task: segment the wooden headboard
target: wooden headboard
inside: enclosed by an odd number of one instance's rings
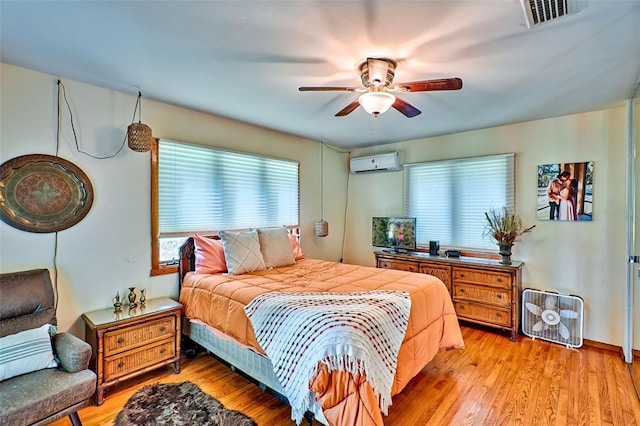
[[[195,271],[195,245],[193,237],[189,237],[183,244],[179,249],[179,286],[181,286],[184,278],[187,273],[191,271]],[[205,237],[215,239],[220,239],[219,235],[213,235]]]
[[[195,246],[193,237],[189,237],[183,244],[179,249],[179,267],[178,271],[179,275],[179,286],[181,286],[184,278],[187,272],[195,270]]]
[[[189,272],[195,270],[195,251],[194,238],[190,236],[179,249],[179,286],[181,286],[185,275]],[[289,232],[299,237],[299,227],[287,227]],[[220,239],[219,235],[211,235],[205,237],[215,239]]]

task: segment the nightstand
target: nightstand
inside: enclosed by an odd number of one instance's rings
[[[105,398],[105,389],[122,381],[162,366],[173,364],[175,374],[180,373],[181,304],[168,298],[148,299],[144,306],[139,306],[133,310],[129,310],[128,305],[122,305],[122,313],[117,313],[111,308],[84,313],[82,317],[86,325],[85,340],[91,345],[93,350],[90,366],[97,376],[96,404],[101,405]]]

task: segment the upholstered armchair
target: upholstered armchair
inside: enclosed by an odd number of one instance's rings
[[[77,410],[88,404],[96,388],[96,376],[88,367],[92,348],[84,341],[68,333],[55,333],[55,329],[47,324],[56,325],[56,310],[53,289],[48,269],[37,269],[28,271],[0,274],[0,425],[44,425],[67,415],[74,426],[81,425]]]

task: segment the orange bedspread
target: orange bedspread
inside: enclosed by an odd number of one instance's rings
[[[244,307],[260,294],[275,291],[289,291],[310,292],[329,291],[341,293],[372,290],[387,290],[404,291],[410,294],[412,302],[408,328],[399,353],[397,372],[392,390],[393,395],[399,393],[416,374],[431,360],[440,349],[463,348],[463,342],[455,311],[446,287],[438,278],[429,275],[393,270],[343,264],[313,259],[303,259],[289,266],[234,276],[224,274],[202,275],[191,273],[186,275],[181,288],[180,301],[184,306],[184,315],[190,319],[197,319],[221,331],[242,343],[264,353],[257,343],[250,323],[244,312]],[[311,387],[317,393],[327,420],[333,425],[351,425],[353,416],[359,419],[357,424],[382,424],[378,409],[370,404],[377,405],[377,401],[367,383],[360,377],[344,377],[321,370]],[[372,410],[378,413],[370,416]]]

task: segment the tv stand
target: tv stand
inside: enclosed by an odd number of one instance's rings
[[[427,274],[435,276],[441,280],[450,292],[458,318],[470,322],[501,329],[510,332],[512,341],[516,342],[520,316],[521,273],[523,262],[514,261],[511,265],[502,265],[497,260],[467,257],[447,258],[422,252],[402,253],[389,253],[384,251],[375,253],[377,268],[394,269]]]
[[[387,248],[389,249],[385,249],[381,250],[385,253],[394,254],[399,254],[410,255],[411,253],[409,250],[400,248]]]

